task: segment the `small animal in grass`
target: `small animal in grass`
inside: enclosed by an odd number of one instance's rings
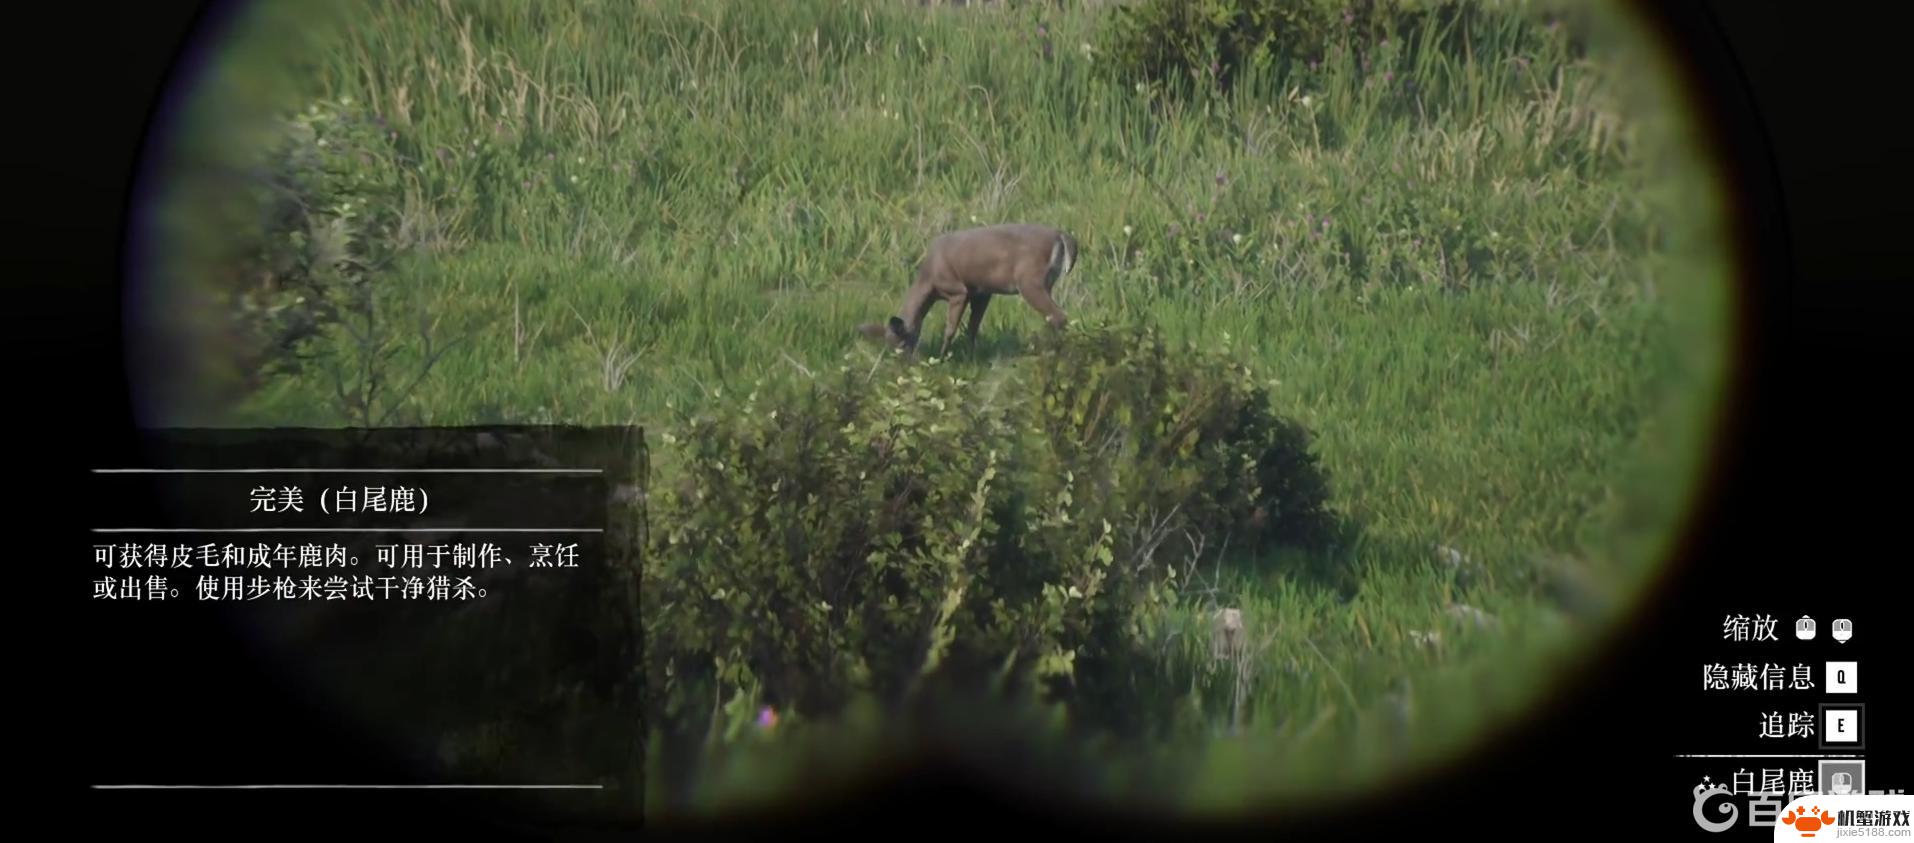
[[[1016,295],[1041,314],[1053,329],[1063,329],[1069,320],[1051,296],[1055,283],[1077,265],[1078,243],[1070,233],[1046,225],[1011,223],[960,230],[939,235],[930,244],[896,315],[884,323],[861,324],[858,331],[915,357],[927,311],[936,301],[946,302],[947,314],[941,353],[947,355],[968,310],[967,340],[974,346],[983,317],[993,297]]]

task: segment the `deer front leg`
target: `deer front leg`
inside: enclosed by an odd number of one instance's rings
[[[989,294],[981,294],[970,300],[970,315],[968,325],[968,341],[974,349],[985,312],[992,298]]]
[[[967,299],[964,293],[958,293],[947,298],[947,325],[945,330],[943,347],[940,353],[940,357],[948,357],[950,348],[960,327]]]

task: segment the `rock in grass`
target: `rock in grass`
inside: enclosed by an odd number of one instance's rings
[[[1224,608],[1217,612],[1213,622],[1212,635],[1212,657],[1219,660],[1227,660],[1232,658],[1242,650],[1244,639],[1244,625],[1240,608]]]
[[[1543,594],[1575,620],[1586,620],[1601,615],[1610,604],[1607,591],[1586,566],[1573,560],[1549,558],[1536,561],[1534,567],[1538,585]]]
[[[1458,586],[1464,589],[1474,588],[1483,572],[1481,563],[1468,557],[1464,552],[1452,547],[1438,544],[1433,546],[1434,553],[1443,568],[1449,572]]]
[[[1460,603],[1448,606],[1446,611],[1451,617],[1463,622],[1472,623],[1477,630],[1492,630],[1499,627],[1499,622],[1495,617],[1484,611],[1469,605]]]

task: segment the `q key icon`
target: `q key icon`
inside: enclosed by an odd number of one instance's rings
[[[1854,661],[1831,661],[1826,663],[1825,689],[1828,694],[1854,694],[1858,692],[1858,663]]]
[[[1795,631],[1798,639],[1805,641],[1812,640],[1816,634],[1816,622],[1810,617],[1805,615],[1795,622]]]

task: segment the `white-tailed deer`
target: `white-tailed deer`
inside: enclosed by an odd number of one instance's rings
[[[915,355],[925,314],[933,303],[941,300],[948,306],[943,352],[947,354],[960,326],[966,305],[969,309],[968,340],[974,345],[983,316],[993,296],[1018,295],[1042,315],[1053,329],[1063,329],[1068,319],[1050,295],[1056,281],[1071,271],[1077,262],[1078,244],[1071,234],[1054,228],[1027,224],[1001,224],[947,233],[933,239],[896,316],[884,324],[862,324],[858,331]]]

